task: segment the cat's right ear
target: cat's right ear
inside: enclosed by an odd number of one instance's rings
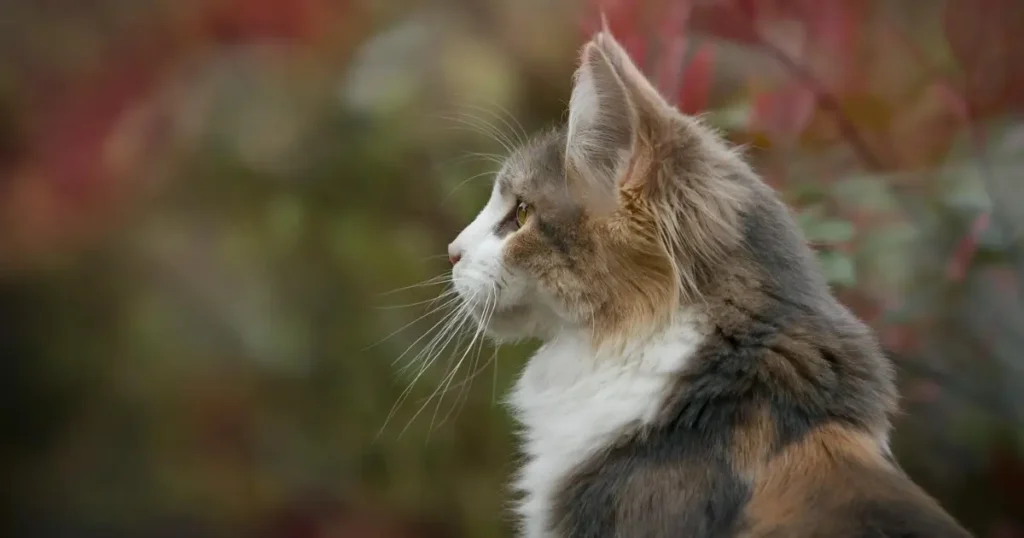
[[[637,117],[631,98],[612,61],[603,49],[599,36],[584,46],[579,67],[575,75],[570,101],[566,143],[566,171],[570,184],[581,188],[592,199],[613,200],[616,178],[628,161],[631,155]]]

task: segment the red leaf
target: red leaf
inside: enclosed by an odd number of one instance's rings
[[[987,213],[983,213],[974,220],[968,233],[965,237],[961,239],[952,256],[947,267],[947,274],[949,279],[955,282],[961,281],[965,278],[971,262],[978,248],[978,240],[981,234],[987,229],[990,224],[990,215]]]
[[[720,0],[711,2],[698,2],[694,7],[691,17],[691,27],[724,40],[747,44],[757,43],[759,39],[754,22],[757,18],[757,0]]]
[[[691,2],[687,0],[677,0],[669,4],[658,25],[657,35],[661,50],[659,60],[654,72],[654,81],[664,95],[672,95],[678,87],[684,66],[686,47],[685,35],[691,10]]]
[[[104,162],[104,146],[113,130],[126,111],[150,96],[162,74],[177,60],[179,51],[169,42],[167,34],[158,32],[157,36],[140,42],[136,40],[116,49],[119,53],[108,58],[101,70],[82,80],[66,82],[66,89],[49,102],[43,116],[39,118],[38,135],[33,142],[30,157],[33,166],[42,173],[42,178],[56,182],[76,196],[84,196],[105,179]]]
[[[817,59],[815,70],[823,78],[826,85],[836,89],[849,87],[850,83],[861,78],[856,71],[856,48],[863,26],[866,3],[860,0],[818,0],[807,3],[804,19]]]
[[[217,40],[225,42],[243,41],[254,38],[268,39],[266,38],[301,40],[312,37],[319,32],[319,22],[325,10],[324,0],[224,0],[213,7],[207,19],[207,26],[210,32]]]
[[[944,13],[944,24],[952,53],[960,65],[963,75],[963,91],[973,115],[982,115],[1003,110],[1008,107],[1024,107],[1024,72],[1018,67],[1024,63],[1024,48],[1020,44],[1020,34],[1024,26],[1024,4],[1018,0],[950,0]]]
[[[583,18],[581,27],[584,39],[589,39],[593,34],[602,29],[603,22],[607,22],[608,28],[615,37],[623,46],[638,65],[644,66],[647,60],[647,48],[644,36],[647,34],[642,23],[642,9],[644,2],[635,0],[592,0],[587,8],[587,12]]]
[[[957,118],[965,122],[970,120],[970,115],[969,104],[965,98],[951,86],[949,82],[941,80],[934,83],[931,89],[938,98],[947,106],[948,110],[952,111]]]
[[[110,210],[118,201],[129,169],[146,162],[157,123],[149,121],[155,117],[142,115],[142,122],[125,122],[127,115],[152,96],[163,74],[180,58],[178,49],[172,46],[166,27],[151,28],[151,37],[126,41],[114,54],[109,54],[102,65],[86,75],[64,79],[58,87],[35,99],[21,111],[27,124],[34,127],[27,135],[23,152],[10,173],[10,181],[0,198],[0,212],[6,217],[0,225],[0,257],[29,263],[38,256],[72,245],[102,230],[116,214]],[[32,79],[23,81],[30,90],[38,81]]]
[[[678,106],[683,113],[690,114],[696,114],[707,108],[710,98],[713,80],[714,50],[710,45],[704,44],[698,48],[683,74],[678,101]]]
[[[816,106],[816,97],[813,91],[798,83],[792,82],[782,88],[771,92],[761,93],[755,97],[751,119],[751,128],[782,139],[793,139],[800,135],[805,129],[813,116]]]

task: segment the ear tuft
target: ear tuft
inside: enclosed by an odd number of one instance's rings
[[[636,120],[634,108],[626,89],[613,64],[604,51],[601,37],[604,33],[599,33],[595,38],[584,46],[570,101],[567,131],[566,162],[569,173],[586,182],[588,191],[594,190],[608,192],[610,187],[614,187],[615,172],[622,163],[624,156],[630,152]]]
[[[671,108],[660,94],[630,57],[627,51],[613,36],[608,30],[599,32],[592,41],[599,46],[607,58],[633,100],[634,105],[649,113],[665,113],[667,108]]]

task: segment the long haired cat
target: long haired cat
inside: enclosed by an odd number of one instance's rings
[[[711,131],[667,104],[609,33],[599,33],[583,48],[565,127],[542,134],[511,155],[500,170],[487,205],[449,247],[455,289],[489,335],[497,339],[539,338],[545,343],[524,368],[509,401],[523,428],[525,462],[514,485],[522,496],[518,508],[525,537],[717,538],[752,537],[968,537],[967,533],[899,469],[888,450],[889,417],[897,402],[892,369],[869,330],[831,295],[811,252],[786,207],[736,153]]]

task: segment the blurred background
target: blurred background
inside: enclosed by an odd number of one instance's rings
[[[661,89],[687,113],[702,114],[748,151],[756,166],[795,208],[838,295],[874,327],[899,368],[903,405],[893,444],[901,464],[981,538],[1024,537],[1024,235],[1024,2],[1010,0],[378,0],[3,0],[0,5],[0,481],[3,535],[18,537],[510,537],[505,484],[515,463],[510,420],[499,402],[532,346],[493,349],[469,341],[432,340],[446,306],[428,301],[444,290],[445,246],[486,200],[491,175],[507,144],[563,118],[577,49],[605,12],[612,29]]]

